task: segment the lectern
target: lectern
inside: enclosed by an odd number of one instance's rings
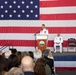
[[[45,48],[46,50],[47,44],[47,35],[42,35],[38,34],[36,35],[37,45],[38,49],[42,50],[42,52]]]

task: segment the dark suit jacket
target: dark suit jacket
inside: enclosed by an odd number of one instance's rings
[[[25,73],[24,71],[24,75],[37,75],[35,73],[30,71],[26,71]]]
[[[49,66],[51,69],[53,75],[54,73],[54,68],[53,70],[54,66],[54,60],[47,57],[43,57],[46,59],[46,62]]]

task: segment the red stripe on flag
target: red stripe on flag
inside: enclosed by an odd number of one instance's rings
[[[40,1],[40,7],[53,7],[66,6],[76,6],[76,0],[57,0],[55,1]]]
[[[55,67],[56,71],[76,71],[76,67],[56,67],[56,69]]]
[[[27,47],[32,46],[34,47],[35,45],[35,40],[0,40],[0,46],[4,46],[4,45],[8,44],[12,46],[29,46]],[[49,40],[48,43],[48,47],[53,47],[54,42],[52,41],[54,40]],[[67,47],[68,41],[66,40],[64,40],[63,45],[63,47]]]
[[[71,13],[73,14],[40,14],[40,20],[76,20],[76,13]]]
[[[34,40],[0,40],[0,46],[3,46],[7,44],[14,46],[34,46],[35,42],[34,44]]]
[[[76,33],[76,27],[53,27],[51,28],[52,27],[48,28],[50,34],[51,33],[65,33],[69,34],[70,33],[74,33],[72,34]]]
[[[0,27],[0,33],[36,33],[40,31],[41,29],[41,27]],[[76,27],[45,27],[48,29],[49,33],[52,33],[50,34],[55,33],[63,33],[61,34],[65,33],[69,34],[70,33],[74,33],[72,34],[76,33]]]

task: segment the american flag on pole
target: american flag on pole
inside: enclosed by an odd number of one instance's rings
[[[18,49],[17,50],[21,51],[25,51],[25,50],[29,51],[30,50],[34,50],[35,48],[34,49],[35,42],[35,38],[34,34],[40,30],[41,29],[41,25],[44,24],[45,24],[48,30],[49,30],[48,43],[48,48],[54,47],[53,46],[53,42],[54,38],[58,32],[59,33],[60,33],[64,40],[63,47],[67,47],[67,42],[68,38],[72,37],[70,38],[76,38],[76,0],[0,0],[0,47],[8,43],[9,44],[13,45],[13,46]]]

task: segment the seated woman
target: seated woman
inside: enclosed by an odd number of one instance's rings
[[[43,52],[43,58],[44,58],[48,61],[46,63],[48,64],[51,69],[53,75],[54,73],[55,75],[54,70],[54,59],[50,49],[45,49]]]
[[[9,70],[13,67],[18,67],[19,65],[18,58],[16,54],[11,54],[8,59],[8,70]]]
[[[50,67],[46,64],[46,60],[44,58],[40,58],[36,60],[38,61],[35,62],[34,72],[38,75],[52,75],[51,72],[51,71]]]

